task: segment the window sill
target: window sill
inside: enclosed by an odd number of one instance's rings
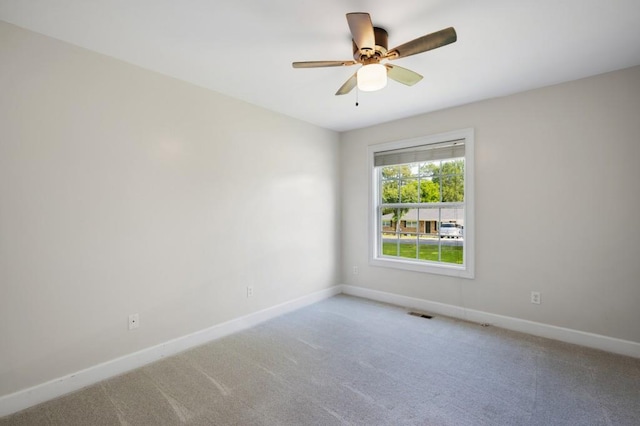
[[[459,265],[450,265],[438,263],[420,262],[412,261],[408,259],[400,259],[388,257],[378,257],[370,259],[370,265],[375,266],[392,268],[410,271],[457,277],[469,279],[474,279],[474,272],[467,266]]]

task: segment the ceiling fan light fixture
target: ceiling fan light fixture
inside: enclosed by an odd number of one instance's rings
[[[357,72],[357,85],[359,90],[364,91],[375,91],[384,88],[387,84],[387,68],[383,65],[378,63],[376,64],[370,64],[362,66]]]

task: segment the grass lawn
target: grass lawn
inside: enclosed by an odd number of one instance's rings
[[[441,251],[442,259],[438,259],[438,245],[424,244],[420,244],[418,258],[423,260],[438,261],[449,263],[462,264],[463,262],[463,246],[442,246]],[[383,254],[389,256],[398,256],[407,258],[416,259],[416,244],[412,244],[402,243],[398,245],[396,243],[388,242],[383,242]],[[398,247],[399,246],[400,251],[398,254]]]

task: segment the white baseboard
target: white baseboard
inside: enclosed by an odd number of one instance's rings
[[[334,286],[269,308],[198,331],[122,357],[99,364],[66,376],[62,377],[7,395],[0,397],[0,417],[5,416],[35,405],[86,387],[101,381],[143,366],[155,361],[251,327],[268,320],[336,295],[341,292],[341,286]]]
[[[494,326],[561,341],[633,357],[640,358],[640,343],[546,324],[510,317],[489,313],[431,301],[348,285],[341,285],[342,293],[428,312],[457,318],[479,323],[486,323]]]
[[[115,359],[39,385],[0,397],[0,417],[8,415],[40,403],[50,400],[164,358],[251,327],[268,320],[341,293],[457,318],[463,319],[479,323],[486,323],[499,327],[624,355],[640,358],[640,343],[500,315],[464,308],[457,306],[348,285],[338,285],[224,323]]]

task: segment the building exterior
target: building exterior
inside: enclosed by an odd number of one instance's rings
[[[439,228],[438,223],[452,223],[462,228],[464,227],[464,213],[463,209],[451,208],[433,208],[429,209],[410,209],[401,215],[399,224],[394,222],[394,215],[390,213],[382,216],[382,230],[386,233],[416,233],[437,235]]]

